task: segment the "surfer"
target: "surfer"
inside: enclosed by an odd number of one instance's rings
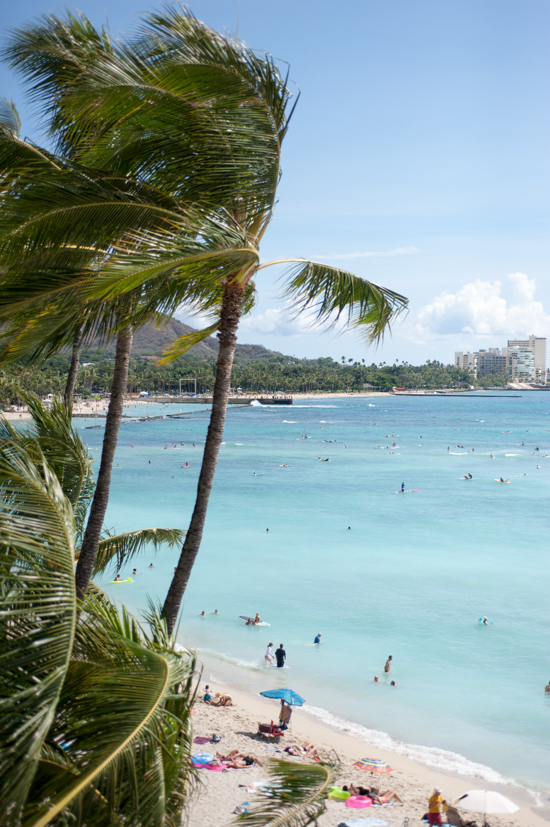
[[[256,624],[261,622],[261,619],[259,613],[256,613],[255,620],[254,618],[254,623]]]
[[[401,493],[405,493],[405,484],[406,483],[402,482],[401,487]]]

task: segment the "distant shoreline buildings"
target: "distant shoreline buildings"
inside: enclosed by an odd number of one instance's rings
[[[546,338],[531,335],[525,340],[513,339],[507,341],[507,347],[482,349],[473,353],[460,351],[455,352],[455,366],[473,373],[475,377],[495,375],[505,375],[508,381],[528,381],[546,384],[548,378],[546,363]]]

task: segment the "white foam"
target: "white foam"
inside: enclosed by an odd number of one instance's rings
[[[257,407],[263,407],[261,403],[256,400],[252,400],[250,403],[250,406]]]
[[[283,423],[290,424],[296,424],[296,421],[293,421],[283,420]]]
[[[347,721],[332,714],[326,710],[305,704],[302,709],[327,724],[362,740],[370,746],[376,747],[387,750],[436,768],[458,773],[465,776],[480,778],[492,783],[514,784],[514,782],[501,776],[498,772],[487,766],[473,762],[461,755],[450,751],[438,748],[405,743],[392,738],[389,734]]]
[[[465,455],[469,452],[448,452],[452,455]]]
[[[376,405],[370,403],[369,402],[368,407],[377,407]]]
[[[520,455],[514,454],[505,454],[506,457],[513,457],[518,456]]]

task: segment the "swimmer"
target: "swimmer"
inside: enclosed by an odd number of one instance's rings
[[[152,562],[149,566],[149,568],[153,568],[154,566]]]
[[[348,526],[348,530],[351,530],[351,526]]]
[[[117,582],[121,581],[120,575],[118,573],[114,579],[115,582]]]
[[[390,683],[390,686],[396,686],[395,680],[394,682],[393,679]]]
[[[540,470],[540,466],[538,465],[535,467]]]
[[[374,677],[374,682],[379,682],[379,677],[380,676],[376,675]]]
[[[204,609],[200,614],[199,616],[204,617],[202,616],[206,616],[205,613]]]
[[[266,528],[266,533],[269,533],[269,528]]]
[[[214,614],[218,614],[218,609],[215,609]]]
[[[132,571],[132,575],[137,575],[137,570],[135,567]]]
[[[544,689],[545,693],[550,693],[550,680],[549,682]]]
[[[132,449],[134,446],[133,442],[131,445]]]
[[[482,624],[486,626],[488,625],[488,620],[487,616],[484,616],[482,620]]]
[[[494,457],[492,453],[490,455],[490,459],[493,459]]]

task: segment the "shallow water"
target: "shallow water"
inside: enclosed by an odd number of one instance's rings
[[[186,596],[178,638],[199,648],[208,660],[210,673],[254,691],[287,684],[304,696],[320,717],[329,713],[372,729],[371,740],[391,747],[385,734],[410,744],[450,751],[453,755],[416,748],[415,757],[495,780],[498,774],[543,790],[550,779],[550,753],[547,742],[550,700],[542,691],[550,678],[547,540],[550,457],[550,394],[533,392],[518,398],[390,398],[324,400],[290,407],[230,409],[202,546]],[[185,527],[191,515],[208,417],[189,406],[187,419],[124,423],[117,452],[107,524],[119,531],[154,525]],[[174,550],[143,559],[134,583],[107,587],[111,594],[133,606],[144,606],[146,593],[164,598],[180,550]],[[266,670],[263,655],[268,642],[284,642],[288,668]],[[247,627],[237,617],[258,612],[271,628]],[[103,430],[86,430],[82,432],[98,458]],[[393,654],[392,688],[382,675],[387,655]],[[176,406],[149,406],[147,413],[176,412]],[[417,493],[395,495],[402,482]],[[493,625],[484,628],[477,620],[486,614]],[[323,646],[313,646],[314,635],[321,630]],[[174,439],[179,448],[163,448]],[[502,475],[511,485],[493,481]]]

